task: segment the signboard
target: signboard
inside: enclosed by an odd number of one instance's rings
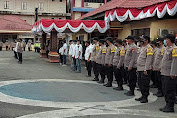
[[[34,35],[30,34],[19,34],[19,38],[23,38],[21,39],[28,38],[34,38]]]

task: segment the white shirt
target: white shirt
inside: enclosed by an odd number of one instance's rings
[[[75,58],[77,59],[79,59],[77,58],[82,59],[82,45],[80,43],[79,45],[77,44],[75,49],[76,51]],[[80,58],[79,55],[79,51],[80,53]]]
[[[85,60],[87,60],[88,62],[89,56],[92,52],[92,49],[90,44],[86,49],[85,54]]]
[[[78,45],[74,44],[73,43],[72,53],[72,57],[75,57],[76,51],[76,46]]]
[[[95,44],[90,44],[90,49],[91,53],[93,53],[93,49]],[[92,59],[93,58],[89,59],[92,60]]]
[[[69,50],[69,55],[72,55],[73,51],[73,48],[74,44],[71,44]]]
[[[59,52],[62,56],[63,54],[63,46],[59,49]]]
[[[15,47],[14,50],[16,53],[17,51],[17,47],[19,42],[17,42]]]
[[[66,42],[65,44],[64,42],[62,54],[65,55],[67,55],[68,50]],[[64,51],[65,49],[65,53]]]

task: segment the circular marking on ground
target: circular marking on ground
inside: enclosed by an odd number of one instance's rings
[[[93,108],[83,109],[84,108],[67,109],[51,111],[43,112],[34,114],[26,115],[17,118],[48,118],[52,117],[53,118],[58,118],[58,117],[62,118],[77,117],[75,116],[81,117],[88,116],[89,118],[93,117],[94,118],[94,116],[98,116],[99,114],[100,118],[102,115],[103,117],[104,118],[104,115],[110,115],[111,118],[111,115],[124,115],[135,116],[143,118],[145,117],[154,118],[176,118],[177,116],[176,114],[170,113],[169,114],[160,112],[156,112],[144,110],[129,109],[125,109],[113,108],[91,107]]]
[[[28,82],[26,83],[21,83],[11,84],[0,87],[0,92],[10,96],[22,98],[26,99],[37,100],[45,101],[62,102],[102,102],[119,101],[129,99],[133,97],[128,97],[124,95],[122,96],[118,96],[126,91],[122,91],[118,93],[111,89],[101,86],[95,85],[97,84],[86,83],[66,82]]]
[[[112,99],[108,100],[102,100],[101,102],[96,100],[97,101],[92,101],[90,102],[89,100],[80,102],[82,101],[79,100],[77,101],[60,102],[56,101],[57,102],[51,101],[47,101],[35,100],[27,99],[16,97],[11,96],[4,94],[1,91],[0,94],[0,101],[15,104],[27,105],[34,106],[50,107],[61,108],[85,108],[96,107],[111,108],[126,107],[128,106],[143,105],[133,99],[136,97],[125,100],[120,99],[120,101],[116,101]],[[103,85],[98,85],[97,83],[88,81],[72,80],[66,80],[52,79],[46,80],[43,79],[39,80],[20,80],[6,81],[0,82],[0,87],[8,86],[14,84],[19,84],[19,85],[23,83],[36,82],[38,83],[43,82],[53,82],[68,83],[72,84],[73,83],[80,83],[80,85],[87,84],[89,85],[92,84],[103,87],[101,86]],[[151,94],[149,97],[149,103],[151,103],[157,100],[157,97],[153,96],[152,93]],[[139,98],[140,94],[137,90],[135,93],[137,98],[138,96]],[[117,91],[112,90],[113,89],[111,88],[105,88],[107,89],[111,89],[111,92],[112,91],[116,93]],[[94,93],[94,91],[90,93],[88,93],[91,97]],[[128,89],[126,86],[123,88]],[[25,89],[28,90],[28,89],[29,88]],[[118,95],[117,97],[119,97]]]

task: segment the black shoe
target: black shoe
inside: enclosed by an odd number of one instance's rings
[[[165,96],[161,93],[159,93],[155,96],[160,97],[162,97]]]
[[[147,98],[143,98],[140,102],[141,103],[148,103],[148,99]]]
[[[172,107],[165,107],[162,111],[167,113],[171,112],[174,112],[174,108]]]
[[[104,80],[101,80],[96,83],[103,84],[104,84]]]
[[[116,87],[112,89],[119,91],[125,90],[123,88],[123,87]]]
[[[134,92],[130,91],[126,92],[128,93],[124,93],[125,95],[130,96],[134,96]]]
[[[165,105],[165,107],[158,109],[161,111],[163,111],[166,107]]]
[[[139,98],[135,98],[135,101],[140,101],[144,98],[142,96]]]
[[[109,83],[105,86],[108,87],[112,87],[112,85],[113,84]]]
[[[91,75],[86,75],[86,77],[91,77]]]
[[[102,86],[107,86],[109,84],[107,83]]]
[[[91,81],[98,81],[100,80],[95,78]]]

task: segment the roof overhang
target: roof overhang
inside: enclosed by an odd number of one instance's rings
[[[65,33],[67,32],[72,33],[76,33],[80,31],[81,30],[86,31],[84,32],[90,33],[94,31],[94,30],[98,30],[101,33],[105,33],[109,27],[109,24],[105,23],[105,21],[103,20],[64,20],[48,19],[43,19],[39,21],[34,24],[32,30],[31,30],[33,34],[41,34],[42,32],[49,33],[54,29],[59,33]]]

